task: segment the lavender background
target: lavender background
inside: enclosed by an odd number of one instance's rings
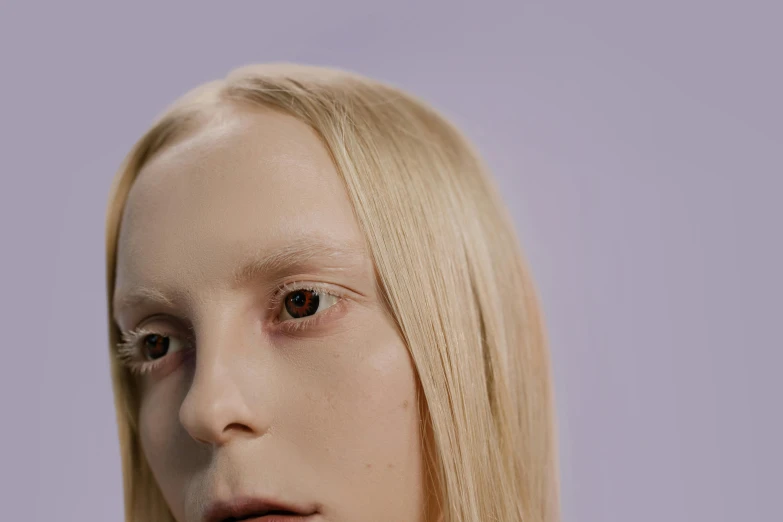
[[[541,292],[551,337],[558,406],[564,521],[607,522],[783,520],[779,503],[783,451],[781,348],[783,136],[782,7],[780,1],[632,1],[412,1],[333,1],[288,2],[176,3],[3,2],[0,12],[0,298],[3,338],[0,368],[0,502],[3,520],[121,521],[121,482],[106,347],[103,226],[108,185],[124,154],[163,108],[189,88],[250,62],[291,61],[340,66],[395,83],[425,98],[449,115],[478,145],[494,172],[515,218]]]

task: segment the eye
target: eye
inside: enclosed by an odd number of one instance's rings
[[[179,351],[184,347],[184,343],[175,337],[153,333],[145,336],[141,339],[140,348],[142,357],[150,361],[162,358],[168,354]]]
[[[316,314],[329,308],[338,302],[340,298],[335,295],[316,288],[302,288],[292,290],[284,294],[283,305],[278,319],[282,321],[305,318]]]
[[[148,327],[144,326],[122,333],[123,340],[117,346],[117,355],[121,362],[135,373],[143,374],[151,372],[172,361],[184,351],[190,348],[190,344],[177,336],[165,334]]]

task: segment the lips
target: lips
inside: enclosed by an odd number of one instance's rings
[[[256,522],[285,522],[304,521],[317,513],[317,509],[313,506],[299,506],[261,498],[242,497],[226,502],[216,502],[210,505],[202,522],[234,522],[239,521]]]
[[[246,518],[231,518],[225,519],[225,522],[243,521],[250,522],[294,522],[298,521],[301,522],[310,518],[309,516],[297,515],[289,512],[277,511],[262,515],[252,515]]]

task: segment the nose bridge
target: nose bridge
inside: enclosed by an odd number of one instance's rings
[[[249,402],[256,394],[246,389],[249,384],[251,365],[246,359],[250,354],[247,348],[248,336],[239,317],[218,306],[213,308],[212,314],[203,314],[196,330],[196,344],[195,367],[190,387],[180,408],[179,416],[181,424],[195,440],[214,445],[222,445],[238,435],[251,436],[260,436],[268,429],[267,420],[256,401]]]

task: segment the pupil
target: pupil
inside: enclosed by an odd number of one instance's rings
[[[299,307],[304,306],[306,302],[306,298],[303,292],[299,291],[301,292],[296,292],[292,298],[292,301],[295,306]]]
[[[149,359],[156,359],[166,355],[169,347],[169,338],[156,334],[148,335],[145,341]]]

